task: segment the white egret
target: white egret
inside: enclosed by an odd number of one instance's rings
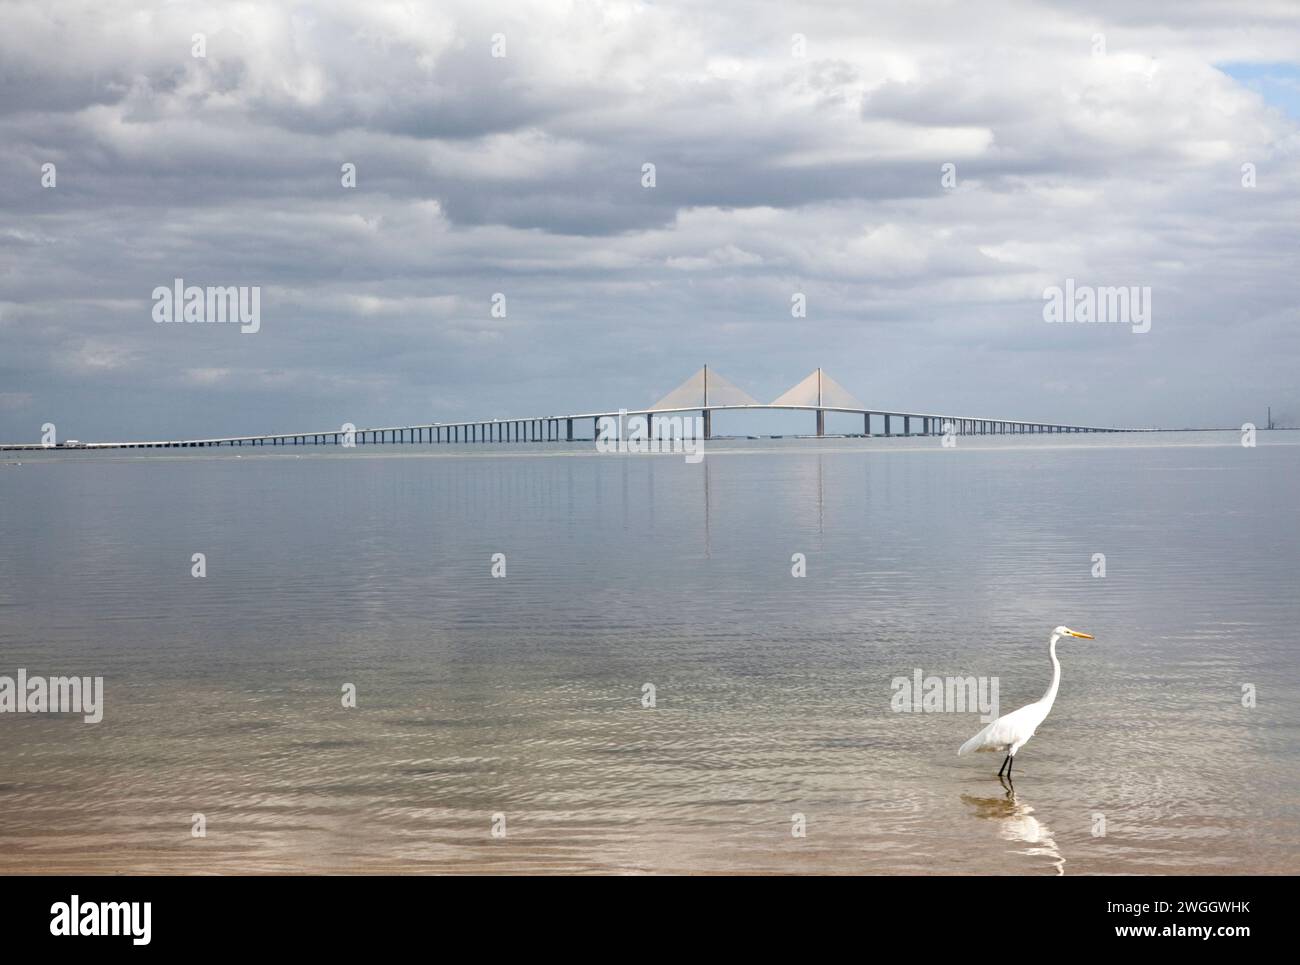
[[[1049,652],[1053,668],[1052,680],[1048,689],[1042,698],[1008,714],[999,717],[962,745],[958,751],[959,756],[972,751],[1003,751],[1006,755],[998,774],[1001,778],[1004,769],[1009,780],[1016,753],[1032,736],[1051,710],[1059,688],[1061,669],[1056,652],[1056,644],[1061,637],[1066,636],[1084,639],[1094,639],[1092,635],[1074,631],[1064,626],[1057,626],[1053,632],[1049,644]]]

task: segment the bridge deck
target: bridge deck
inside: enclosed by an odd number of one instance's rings
[[[624,416],[672,417],[699,413],[705,417],[705,438],[712,436],[707,427],[713,412],[773,410],[816,412],[818,435],[825,435],[824,416],[828,412],[863,416],[864,432],[838,435],[886,436],[927,436],[943,434],[947,426],[954,435],[1152,431],[1143,429],[1051,423],[1032,420],[991,418],[819,405],[754,403],[627,410],[518,418],[456,421],[351,429],[356,444],[417,443],[573,441],[573,422],[593,420],[593,435],[601,419],[617,419]],[[32,443],[0,444],[0,451],[160,448],[272,445],[342,444],[350,433],[344,427],[313,431],[186,439],[86,442],[73,446]],[[881,419],[883,432],[871,432],[873,416]],[[901,431],[896,431],[894,420],[902,420]]]

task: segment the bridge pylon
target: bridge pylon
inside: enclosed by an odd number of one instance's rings
[[[861,410],[865,408],[855,397],[829,376],[819,367],[772,402],[775,407],[784,405],[816,408],[816,435],[825,436],[825,407]]]

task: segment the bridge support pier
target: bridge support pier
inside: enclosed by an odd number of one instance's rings
[[[816,434],[819,438],[825,435],[825,410],[819,409],[816,412]]]
[[[711,409],[702,409],[703,425],[704,439],[708,440],[712,438],[711,416]]]
[[[891,424],[891,416],[887,413],[883,415],[884,429],[884,435],[889,438],[892,435]]]
[[[574,431],[573,420],[571,417],[566,420],[566,441],[572,442],[574,438]]]

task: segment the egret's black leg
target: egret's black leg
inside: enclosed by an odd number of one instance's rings
[[[1014,762],[1014,758],[1012,755],[1008,755],[1007,777],[1009,781],[1011,778],[1011,774]]]
[[[998,773],[998,777],[1002,777],[1004,771],[1007,767],[1008,763],[1011,759],[1009,754],[1008,754],[1003,763]]]

